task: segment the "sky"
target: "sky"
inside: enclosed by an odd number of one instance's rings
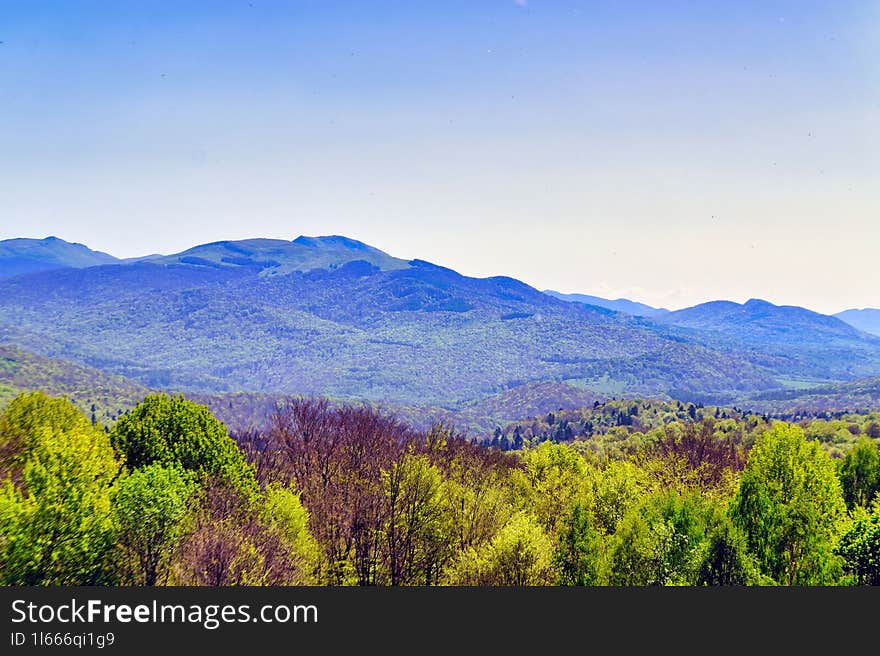
[[[0,238],[56,236],[122,257],[180,251],[199,243],[227,239],[344,234],[401,257],[426,259],[472,276],[510,275],[542,289],[628,298],[672,309],[721,298],[742,302],[752,297],[829,312],[880,305],[880,1],[564,2],[551,0],[194,2],[0,0]]]

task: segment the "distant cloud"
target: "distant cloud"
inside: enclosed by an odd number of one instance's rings
[[[520,7],[524,7],[528,5],[528,0],[514,0],[514,4]]]

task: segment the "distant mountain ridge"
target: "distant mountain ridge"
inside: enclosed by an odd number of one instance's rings
[[[880,343],[874,336],[870,336],[836,317],[825,315],[797,306],[779,306],[760,299],[751,299],[742,304],[729,301],[713,301],[671,312],[655,319],[659,322],[694,329],[735,336],[747,342],[765,343],[769,341],[785,343],[792,343],[794,339],[800,344],[820,342],[823,347],[832,347],[840,341],[854,339]]]
[[[356,240],[336,235],[315,237],[300,236],[291,241],[263,238],[240,240],[226,240],[197,245],[182,252],[169,255],[156,254],[120,259],[108,254],[90,249],[82,244],[68,242],[53,236],[42,239],[19,238],[0,241],[0,278],[62,268],[83,268],[112,264],[133,264],[141,262],[160,264],[184,264],[216,268],[250,267],[264,275],[276,275],[299,271],[338,267],[352,261],[365,261],[384,271],[408,267],[407,261],[387,255],[380,250]]]
[[[82,268],[106,264],[114,264],[120,262],[117,258],[102,252],[92,250],[82,244],[68,242],[53,236],[42,239],[17,238],[0,241],[0,278],[36,272],[69,267]]]
[[[364,261],[382,270],[405,269],[409,264],[404,260],[398,259],[362,242],[342,236],[333,235],[320,237],[301,236],[291,241],[272,239],[252,239],[233,241],[220,241],[196,246],[180,253],[159,257],[150,257],[147,261],[159,264],[177,263],[211,267],[243,267],[256,269],[261,275],[281,275],[297,271],[306,272],[317,269],[332,269],[354,261]]]
[[[851,325],[867,333],[880,336],[880,309],[866,308],[862,309],[851,309],[835,314],[834,316]]]
[[[575,302],[604,308],[619,312],[623,312],[634,316],[653,317],[659,316],[669,312],[669,310],[662,308],[657,308],[641,303],[622,298],[612,300],[590,295],[574,293],[563,293],[548,289],[542,292],[564,301],[571,302]]]
[[[725,399],[783,387],[797,381],[831,383],[880,375],[880,338],[866,334],[833,317],[756,300],[743,304],[716,302],[648,318],[582,302],[563,301],[509,277],[472,278],[424,260],[402,260],[346,236],[300,237],[291,241],[262,239],[211,242],[174,255],[122,261],[90,267],[47,270],[0,279],[0,340],[45,356],[60,357],[134,379],[144,386],[210,394],[227,392],[300,393],[410,405],[458,408],[527,384],[555,381],[602,396],[629,394],[664,395],[684,399],[708,392]]]

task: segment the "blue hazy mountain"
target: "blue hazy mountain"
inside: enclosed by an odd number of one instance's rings
[[[821,314],[798,306],[778,306],[760,299],[752,299],[742,304],[726,301],[715,301],[672,312],[657,318],[658,322],[679,327],[688,340],[715,349],[721,349],[731,354],[740,353],[743,358],[776,371],[789,371],[792,378],[806,380],[847,380],[878,375],[876,351],[880,338],[861,331],[835,317]]]
[[[0,340],[43,356],[62,358],[124,376],[151,387],[202,392],[244,391],[318,394],[450,407],[539,381],[569,382],[600,394],[689,395],[709,393],[735,395],[783,387],[789,379],[835,382],[880,375],[880,341],[832,317],[757,301],[740,306],[721,302],[648,318],[583,303],[562,301],[509,277],[473,278],[422,260],[403,261],[356,240],[333,236],[298,238],[292,241],[262,239],[204,244],[179,254],[80,268],[55,269],[0,279]]]
[[[569,302],[573,302],[605,308],[618,312],[623,312],[635,316],[652,317],[659,316],[668,312],[668,310],[661,308],[657,308],[641,303],[622,298],[611,300],[589,295],[573,293],[569,294],[547,289],[542,292],[558,299]]]
[[[118,262],[117,258],[102,252],[94,251],[80,243],[70,243],[56,237],[52,236],[43,239],[16,238],[0,241],[0,278],[35,272],[68,267],[81,268]]]
[[[310,237],[301,236],[291,241],[272,239],[253,239],[234,241],[221,241],[200,245],[177,254],[161,257],[152,256],[144,259],[161,264],[179,263],[218,268],[247,267],[259,270],[260,275],[280,275],[296,271],[310,271],[316,269],[333,269],[353,261],[367,262],[382,271],[408,267],[407,261],[392,257],[380,250],[356,240],[341,236]]]
[[[827,345],[836,340],[857,340],[865,336],[862,332],[837,317],[825,315],[797,306],[778,306],[760,299],[751,299],[742,304],[729,301],[714,301],[667,313],[656,320],[669,324],[719,333],[760,342],[783,340],[797,340],[802,343],[818,341]]]
[[[851,309],[835,314],[834,316],[864,332],[880,336],[880,309],[864,308],[866,309]]]

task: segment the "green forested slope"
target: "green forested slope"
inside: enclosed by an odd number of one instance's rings
[[[261,240],[207,244],[175,256],[116,265],[42,272],[0,280],[0,340],[43,355],[64,358],[137,380],[147,387],[204,393],[251,392],[322,395],[390,403],[457,409],[522,385],[547,381],[567,382],[600,395],[664,396],[729,404],[749,394],[795,385],[840,382],[880,374],[880,339],[863,333],[832,317],[755,300],[743,305],[719,302],[664,315],[661,322],[555,299],[519,281],[503,277],[477,279],[419,260],[404,262],[354,240],[332,237],[285,241]]]
[[[76,406],[90,418],[94,415],[95,421],[104,424],[110,423],[135,404],[149,392],[148,388],[136,382],[89,367],[61,359],[44,357],[7,345],[0,345],[0,407],[4,405],[22,390],[38,390],[54,396],[69,398]]]

